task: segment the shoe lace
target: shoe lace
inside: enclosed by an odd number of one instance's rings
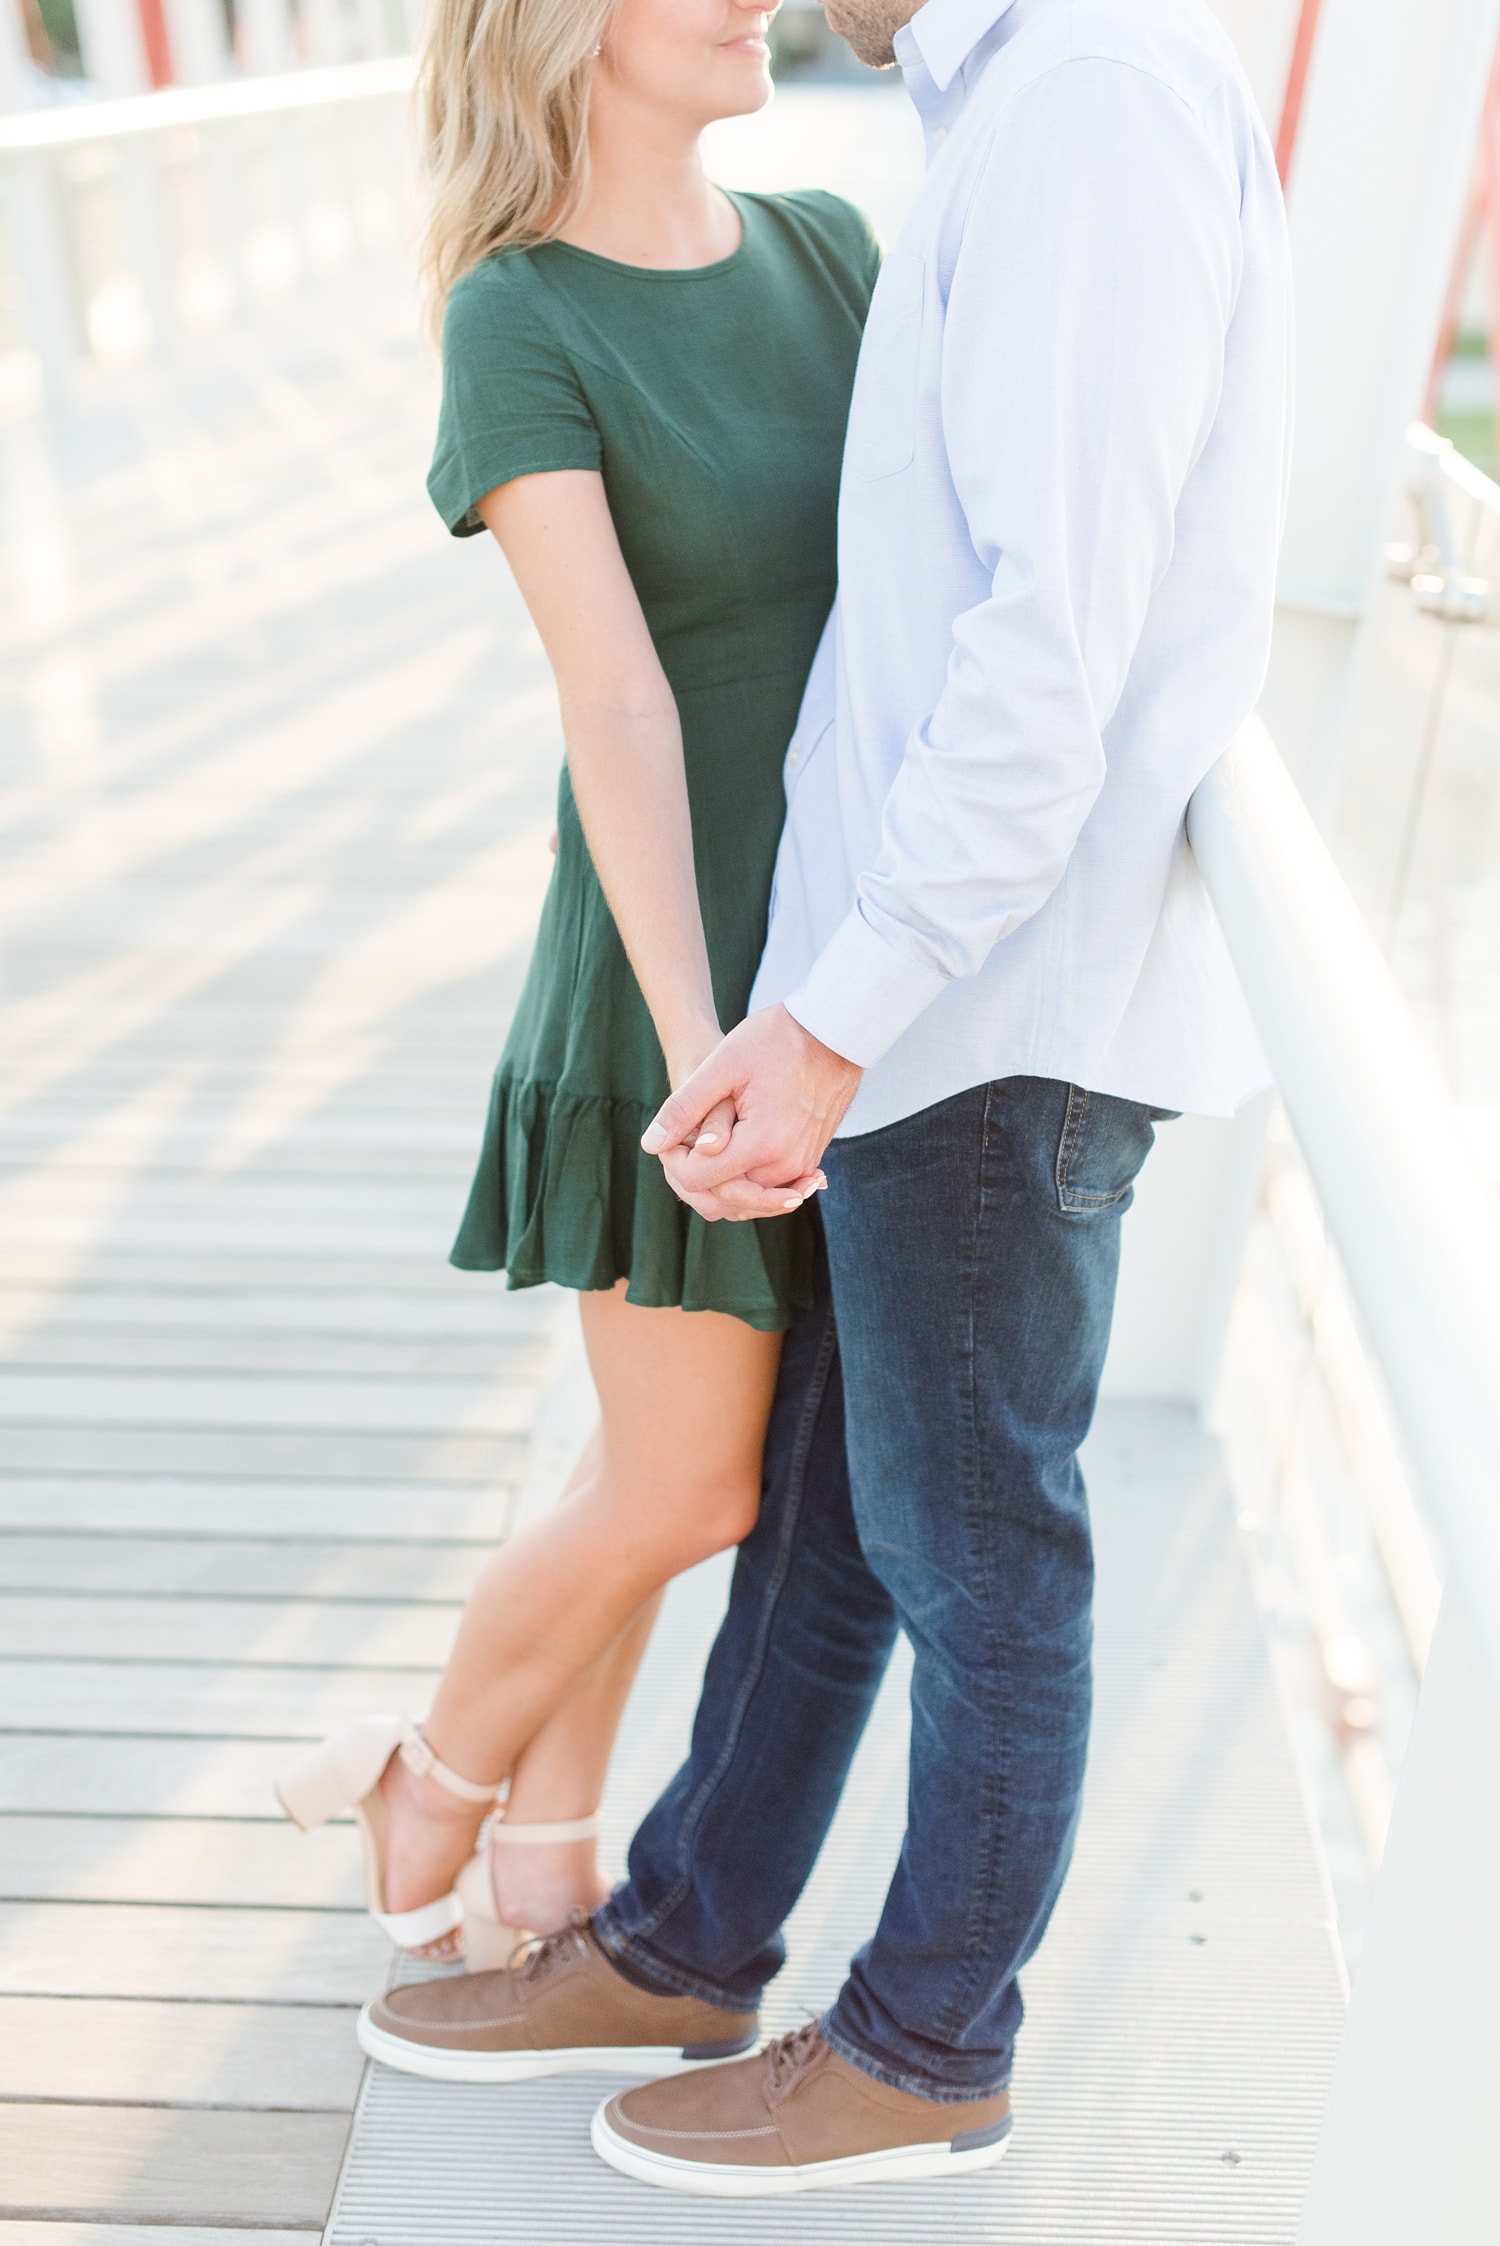
[[[588,1914],[576,1908],[569,1912],[568,1922],[561,1928],[531,1938],[517,1945],[510,1958],[510,1968],[528,1983],[541,1979],[563,1958],[587,1954],[586,1930],[589,1924]]]
[[[790,2089],[798,2076],[821,2051],[824,2042],[817,2019],[810,2019],[803,2026],[784,2035],[766,2047],[769,2090],[779,2095]]]

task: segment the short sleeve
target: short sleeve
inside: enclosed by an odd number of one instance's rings
[[[569,469],[598,470],[602,460],[601,441],[569,354],[547,320],[547,307],[526,284],[519,254],[486,262],[459,280],[449,299],[442,339],[442,405],[427,490],[453,535],[471,536],[484,528],[475,506],[488,492],[522,475]]]

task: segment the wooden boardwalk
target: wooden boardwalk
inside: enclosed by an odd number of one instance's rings
[[[103,393],[70,416],[0,431],[5,567],[0,836],[0,2238],[60,2246],[72,2223],[319,2231],[327,2214],[360,2075],[351,2012],[387,1972],[386,1944],[361,1916],[352,1833],[299,1835],[277,1817],[268,1775],[289,1742],[371,1706],[420,1707],[469,1580],[514,1497],[558,1306],[446,1268],[502,1028],[544,883],[558,737],[543,659],[494,553],[448,542],[422,493],[434,384],[391,289],[307,330]]]
[[[447,540],[421,489],[435,412],[434,371],[412,335],[405,275],[391,265],[282,309],[273,332],[199,345],[174,367],[112,377],[48,420],[0,426],[0,1757],[0,2246],[170,2223],[178,2240],[245,2225],[294,2234],[323,2226],[360,2077],[351,2010],[387,1972],[386,1946],[362,1919],[351,1834],[298,1835],[277,1819],[268,1777],[288,1743],[374,1705],[420,1706],[471,1575],[515,1500],[559,1304],[446,1269],[494,1061],[544,889],[559,734],[541,650],[494,551]],[[815,178],[846,185],[890,225],[918,175],[919,138],[903,103],[811,94],[726,142],[722,173],[752,186]]]
[[[562,1304],[446,1269],[497,1050],[545,887],[558,732],[542,653],[493,551],[449,542],[422,497],[435,385],[390,272],[175,367],[115,380],[50,420],[0,429],[0,1804],[0,2246],[204,2246],[250,2228],[283,2246],[333,2225],[337,2245],[731,2236],[726,2224],[621,2185],[585,2151],[586,2082],[537,2113],[378,2075],[345,2166],[360,2072],[352,2010],[390,1971],[387,1947],[362,1916],[352,1833],[297,1834],[278,1817],[268,1781],[287,1745],[379,1705],[421,1708],[474,1568],[520,1506],[550,1486],[582,1431],[588,1400],[557,1349]],[[1030,2119],[1000,2189],[951,2203],[954,2240],[1288,2242],[1340,2012],[1327,1909],[1210,1445],[1173,1411],[1116,1407],[1093,1446],[1104,1578],[1099,1749],[1078,1875],[1034,1977],[1024,2090]],[[777,2027],[826,1997],[871,1918],[901,1822],[899,1677],[793,1932],[793,1963],[768,2008]],[[724,1569],[677,1588],[633,1704],[606,1812],[611,1857],[681,1746]],[[882,94],[872,110],[781,104],[728,178],[837,177],[889,222],[911,177],[913,140],[888,164],[878,135],[904,129]],[[931,2221],[908,2197],[829,2201],[808,2234],[911,2237]],[[786,2233],[746,2215],[734,2238]]]

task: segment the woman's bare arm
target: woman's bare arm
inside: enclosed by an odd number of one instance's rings
[[[715,1008],[696,885],[679,716],[622,555],[601,479],[596,472],[567,470],[519,478],[486,495],[477,510],[502,546],[542,640],[556,679],[573,791],[593,862],[658,1033],[674,1088],[714,1048],[721,1034]]]

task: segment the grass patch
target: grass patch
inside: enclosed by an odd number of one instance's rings
[[[1500,481],[1500,459],[1497,455],[1496,423],[1493,411],[1475,413],[1439,413],[1436,422],[1438,433],[1450,439],[1457,450],[1488,476]]]

